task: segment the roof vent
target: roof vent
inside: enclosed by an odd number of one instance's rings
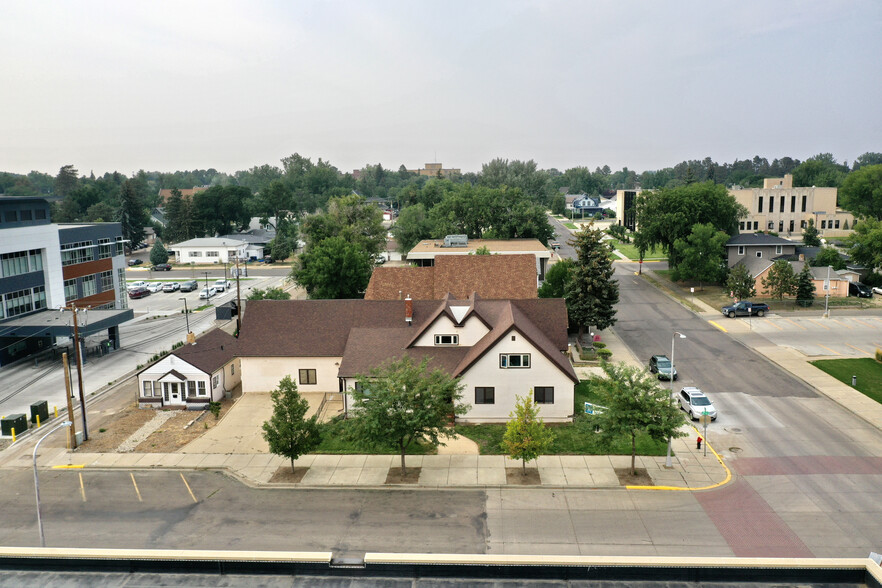
[[[447,235],[444,239],[444,243],[443,247],[468,247],[468,239],[467,235]]]

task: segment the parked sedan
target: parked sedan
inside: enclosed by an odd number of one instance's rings
[[[158,292],[162,290],[163,284],[160,282],[152,282],[154,283],[149,283],[146,287],[149,292],[154,293]]]
[[[157,264],[152,267],[153,272],[154,271],[170,271],[172,270],[172,266],[170,264],[166,263],[161,263],[163,264]]]
[[[200,291],[199,298],[202,299],[209,299],[217,294],[216,288],[212,287],[204,288]]]
[[[150,292],[146,287],[136,287],[128,289],[128,294],[131,299],[137,299],[149,296]]]
[[[146,288],[148,285],[148,283],[144,281],[136,281],[127,285],[127,289],[129,290],[137,288]]]
[[[139,259],[130,259],[129,258],[128,263],[129,266],[133,266],[143,264],[143,260]]]
[[[171,282],[163,285],[162,290],[164,292],[174,292],[179,290],[181,285],[177,282]]]

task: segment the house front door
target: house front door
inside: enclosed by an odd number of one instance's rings
[[[164,394],[164,399],[167,404],[181,404],[181,387],[179,383],[173,382],[163,382]]]

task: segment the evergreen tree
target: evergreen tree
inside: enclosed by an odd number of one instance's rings
[[[77,187],[78,179],[78,170],[72,165],[66,165],[61,167],[59,172],[55,179],[54,185],[56,196],[66,196],[72,192]]]
[[[515,410],[511,413],[501,445],[511,459],[522,459],[523,474],[526,474],[526,462],[536,459],[550,447],[554,439],[553,433],[539,416],[539,407],[532,398],[533,393],[532,388],[529,394],[523,397],[517,396]]]
[[[120,207],[118,213],[119,222],[122,224],[122,234],[124,238],[129,241],[131,246],[141,243],[144,239],[144,228],[147,223],[147,213],[142,200],[138,196],[135,186],[132,180],[126,179],[121,186],[120,195]]]
[[[573,268],[572,277],[565,290],[570,321],[578,327],[580,341],[586,328],[593,326],[601,330],[614,325],[616,312],[615,305],[619,299],[618,281],[613,278],[614,270],[611,258],[611,247],[602,240],[603,234],[601,230],[593,228],[593,223],[576,234],[574,244],[577,256],[575,268]]]
[[[806,264],[798,275],[797,280],[797,288],[796,292],[797,304],[803,307],[808,307],[812,305],[815,295],[815,288],[810,270],[810,266]]]
[[[819,247],[821,244],[818,231],[814,224],[814,220],[810,218],[807,223],[807,225],[803,232],[803,242],[806,247]]]
[[[762,278],[761,282],[770,297],[781,301],[785,295],[792,295],[796,294],[797,288],[797,279],[791,264],[785,260],[777,260],[771,267],[766,277]]]
[[[164,264],[168,262],[169,256],[168,252],[160,240],[157,239],[151,250],[150,257],[150,262],[154,265]]]
[[[279,387],[271,392],[273,411],[271,418],[263,423],[263,437],[268,442],[271,453],[290,459],[292,470],[296,459],[302,455],[308,453],[317,447],[321,440],[321,431],[315,414],[308,419],[304,417],[309,409],[309,402],[299,395],[296,384],[288,375],[280,381]]]
[[[751,275],[746,266],[739,264],[730,269],[726,284],[727,291],[735,298],[739,300],[743,300],[748,299],[756,295],[755,280]]]

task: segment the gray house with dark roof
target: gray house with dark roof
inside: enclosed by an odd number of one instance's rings
[[[354,388],[357,378],[388,362],[408,357],[417,362],[427,359],[429,369],[439,369],[462,380],[463,402],[471,408],[457,420],[463,422],[506,422],[518,396],[531,395],[539,405],[541,416],[548,422],[566,422],[573,416],[574,386],[579,381],[566,355],[568,347],[566,306],[563,299],[490,300],[475,295],[460,301],[449,295],[443,300],[324,300],[249,301],[238,340],[242,371],[243,393],[271,391],[286,374],[296,378],[299,390],[343,395],[344,410],[351,406],[348,391]]]
[[[726,243],[727,253],[727,267],[732,268],[740,262],[745,262],[749,259],[754,260],[763,260],[760,265],[766,261],[770,264],[776,257],[795,255],[799,243],[774,236],[760,233],[745,233],[734,236]],[[757,263],[752,261],[751,266]]]

